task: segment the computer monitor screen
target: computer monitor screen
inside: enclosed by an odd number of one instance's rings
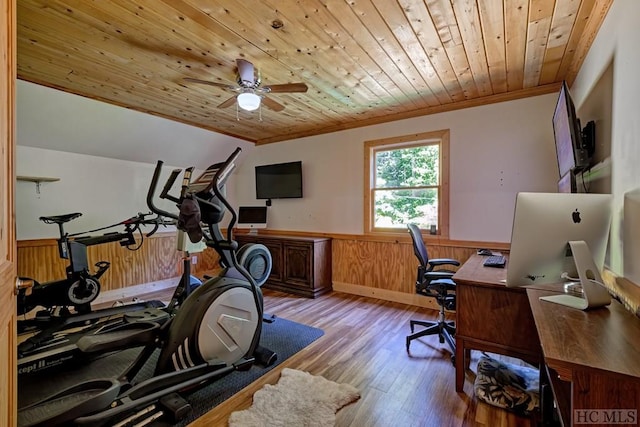
[[[267,206],[240,206],[238,210],[238,222],[237,227],[241,229],[249,229],[266,228],[267,224]]]
[[[568,273],[569,277],[576,278],[577,271],[573,257],[568,249],[568,241],[585,241],[590,250],[597,270],[602,271],[606,254],[611,218],[611,196],[607,194],[577,193],[518,193],[516,201],[506,283],[508,287],[566,282],[561,273]]]

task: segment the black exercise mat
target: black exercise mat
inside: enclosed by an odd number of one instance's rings
[[[242,372],[233,372],[199,390],[184,396],[190,403],[193,408],[189,415],[176,426],[185,426],[224,401],[323,335],[323,330],[276,317],[274,323],[263,323],[261,345],[277,353],[277,360],[274,365],[265,368],[255,364],[250,370]],[[62,371],[46,375],[36,375],[19,379],[18,388],[18,407],[23,407],[57,391],[79,382],[79,378],[85,380],[117,376],[133,359],[139,350],[133,349],[98,359],[85,366],[70,367]],[[151,358],[147,365],[150,369],[141,371],[136,380],[145,378],[152,370],[155,358]],[[155,425],[168,425],[159,423]]]

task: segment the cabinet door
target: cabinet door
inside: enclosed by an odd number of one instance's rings
[[[268,282],[281,282],[283,279],[283,252],[282,248],[283,246],[281,242],[272,240],[263,240],[258,243],[265,245],[269,251],[271,255],[272,259],[272,268],[271,273],[269,277]]]
[[[313,289],[313,269],[312,265],[313,255],[313,246],[310,244],[285,243],[284,248],[284,277],[284,282],[288,284],[297,285],[306,288]]]

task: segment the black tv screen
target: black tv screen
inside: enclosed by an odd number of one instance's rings
[[[570,95],[566,82],[563,82],[558,98],[554,112],[553,119],[553,127],[559,173],[559,177],[564,177],[569,171],[576,170],[576,171],[588,166],[588,158],[586,152],[582,147],[580,123],[576,115],[575,107]]]
[[[293,162],[265,165],[255,167],[256,192],[256,199],[262,199],[295,198],[300,198],[303,196],[302,185],[302,161],[296,161]]]

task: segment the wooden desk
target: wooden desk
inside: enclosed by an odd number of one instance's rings
[[[547,374],[564,426],[574,425],[576,420],[573,418],[576,410],[610,409],[640,409],[640,320],[615,300],[608,307],[587,311],[582,311],[545,301],[540,301],[539,297],[558,293],[553,291],[528,288],[527,293],[544,356],[543,374]],[[640,420],[636,419],[632,425],[637,425]],[[546,418],[545,410],[543,406],[543,418]]]
[[[576,423],[574,416],[602,416],[592,410],[638,410],[640,406],[640,319],[615,300],[608,307],[587,311],[578,310],[538,299],[542,296],[557,294],[562,291],[562,284],[521,288],[507,288],[503,281],[506,277],[506,269],[483,267],[484,257],[473,255],[455,274],[457,302],[456,315],[456,391],[462,392],[468,360],[464,359],[470,348],[517,357],[540,366],[542,383],[550,383],[563,426],[570,426]],[[543,395],[542,420],[549,419],[549,412],[553,407]],[[627,416],[626,412],[620,412],[617,419]],[[639,425],[640,419],[635,419],[633,425]]]
[[[484,267],[482,263],[487,258],[473,254],[453,276],[456,286],[456,391],[462,392],[466,373],[469,361],[465,359],[471,349],[491,352],[519,358],[535,365],[541,361],[541,349],[525,288],[507,288],[502,280],[506,279],[506,268]]]

